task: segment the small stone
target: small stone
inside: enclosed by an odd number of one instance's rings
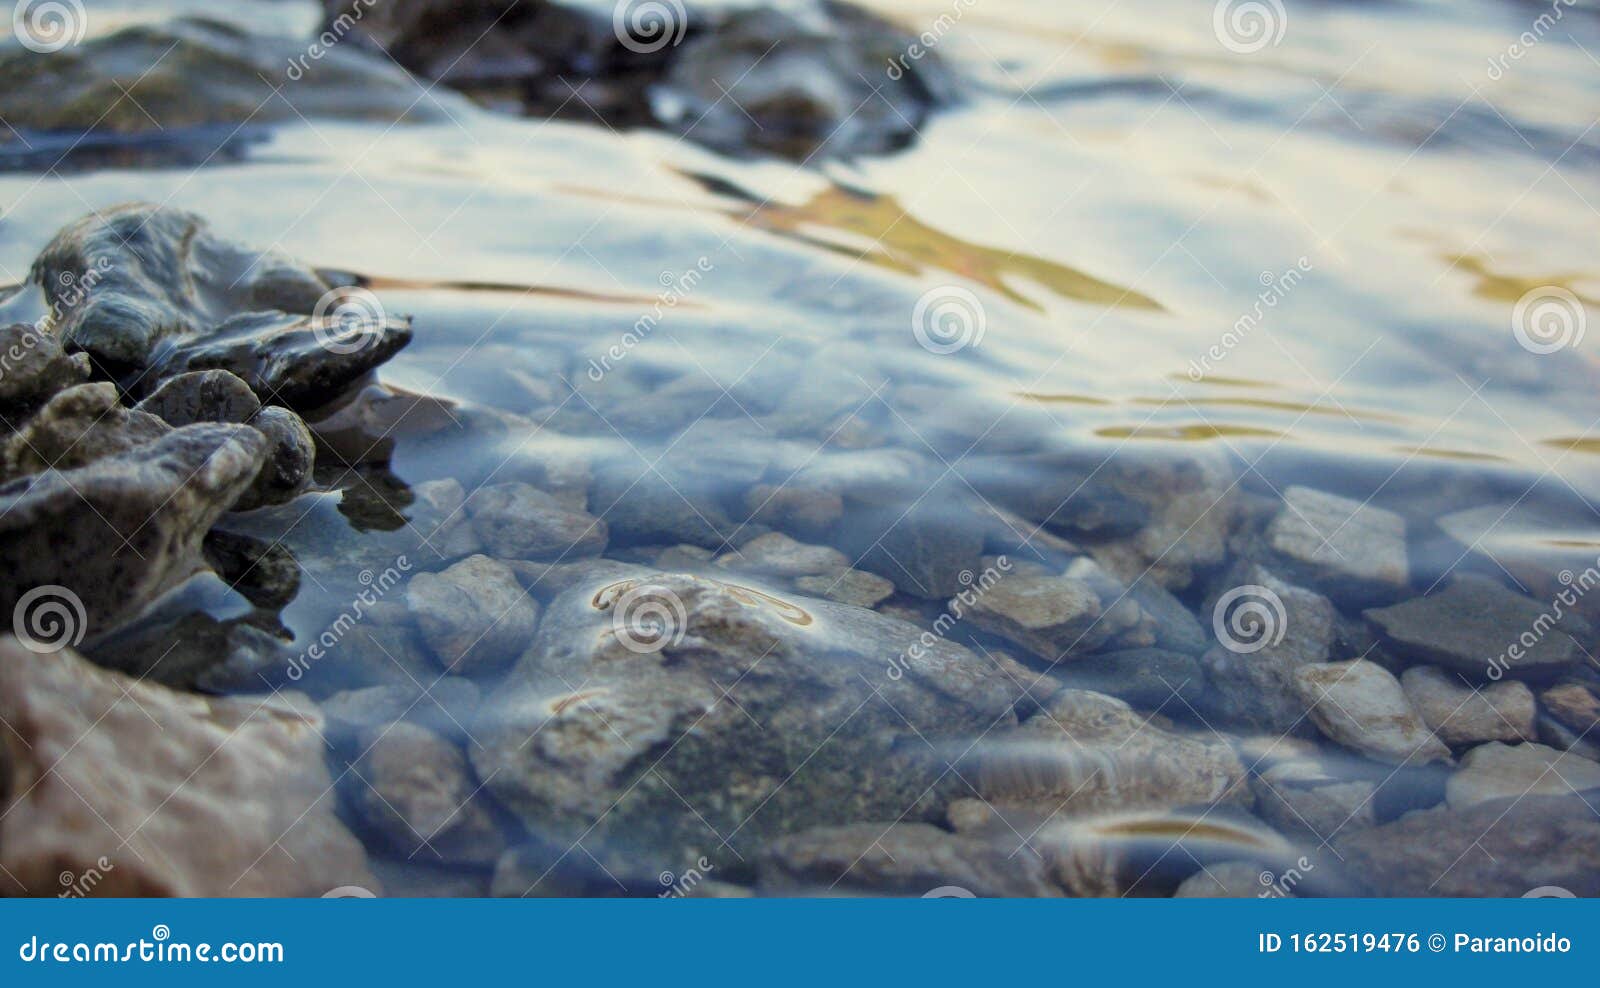
[[[354,800],[366,822],[375,829],[394,852],[423,861],[488,865],[496,861],[506,846],[462,752],[439,735],[414,724],[396,723],[370,733],[363,739],[365,752],[354,766]]]
[[[257,607],[274,611],[282,608],[295,598],[299,591],[301,570],[292,553],[282,544],[213,528],[206,536],[202,546],[205,559],[223,580]]]
[[[1350,596],[1360,599],[1391,597],[1409,583],[1405,522],[1398,514],[1368,504],[1302,486],[1290,486],[1283,492],[1284,505],[1266,529],[1266,540],[1292,578],[1302,577],[1336,596]]]
[[[1265,872],[1257,865],[1241,861],[1233,861],[1210,865],[1181,883],[1173,894],[1173,898],[1257,898],[1272,884],[1270,872]],[[1269,880],[1265,883],[1261,882],[1263,875]]]
[[[90,366],[86,355],[68,356],[55,336],[33,325],[19,323],[0,327],[0,406],[35,402],[78,383],[88,376]]]
[[[1431,733],[1408,701],[1399,681],[1383,667],[1362,658],[1353,661],[1308,665],[1296,672],[1296,687],[1303,702],[1309,707],[1311,718],[1327,737],[1356,751],[1382,761],[1401,764],[1449,760],[1449,749]]]
[[[115,386],[107,381],[74,386],[56,394],[17,430],[0,450],[0,478],[14,478],[51,469],[68,470],[87,465],[105,457],[118,455],[167,435],[172,428],[151,414],[121,407]]]
[[[315,458],[315,444],[309,429],[297,414],[280,406],[264,407],[250,419],[249,425],[262,433],[268,443],[267,460],[255,481],[235,505],[235,510],[242,511],[268,505],[286,503],[309,487]]]
[[[1565,796],[1600,788],[1600,765],[1578,755],[1535,743],[1507,746],[1496,741],[1472,749],[1463,757],[1459,768],[1448,780],[1445,800],[1454,809],[1463,809],[1480,803],[1503,798],[1519,799],[1525,796]]]
[[[846,568],[813,576],[802,576],[795,581],[796,588],[805,593],[846,604],[867,608],[871,608],[892,596],[895,590],[894,584],[881,576],[859,570]]]
[[[514,482],[481,488],[468,498],[467,509],[474,528],[488,552],[498,557],[525,560],[597,555],[604,549],[608,539],[608,523],[585,512],[569,509],[553,496],[526,484]]]
[[[832,547],[801,543],[780,532],[772,532],[758,537],[746,543],[738,549],[717,558],[717,564],[725,568],[779,577],[795,577],[812,576],[849,567],[850,559]]]
[[[1152,647],[1099,653],[1074,663],[1063,674],[1074,687],[1093,690],[1115,696],[1138,708],[1163,711],[1174,716],[1187,716],[1194,705],[1201,703],[1206,692],[1206,681],[1198,659],[1189,655]]]
[[[459,559],[481,551],[482,544],[471,524],[465,509],[466,495],[461,483],[452,477],[415,484],[411,489],[414,500],[407,513],[409,525],[424,542],[420,549],[425,556],[434,556],[442,562]]]
[[[1406,670],[1400,680],[1410,702],[1437,737],[1448,745],[1457,746],[1488,741],[1518,741],[1535,739],[1537,710],[1532,691],[1521,682],[1505,681],[1475,690],[1450,673],[1433,666],[1418,666]]]
[[[1584,685],[1568,683],[1553,687],[1544,691],[1540,698],[1551,714],[1561,723],[1582,735],[1588,735],[1600,722],[1600,697]]]
[[[330,725],[330,735],[335,727],[354,728],[365,728],[384,725],[400,720],[413,705],[418,695],[416,688],[406,685],[388,684],[340,691],[334,693],[321,702],[320,706]]]
[[[657,569],[670,572],[696,573],[706,569],[713,564],[714,554],[711,550],[692,545],[683,544],[669,547],[661,551],[653,561]]]
[[[1103,640],[1105,634],[1095,625],[1102,613],[1099,597],[1086,582],[1066,577],[1018,574],[1003,576],[986,590],[974,590],[975,600],[969,606],[959,598],[951,603],[952,613],[963,613],[975,625],[1009,640],[1051,663],[1087,653]]]
[[[1443,666],[1474,681],[1497,680],[1506,675],[1522,678],[1548,677],[1583,660],[1583,650],[1569,634],[1556,628],[1546,606],[1480,576],[1461,576],[1443,590],[1389,607],[1365,611],[1365,616],[1397,652],[1416,661]]]
[[[540,606],[524,592],[513,571],[503,563],[479,554],[466,559],[437,574],[417,574],[407,589],[407,604],[423,636],[442,665],[463,675],[498,670],[516,659],[529,644],[538,626]]]
[[[956,502],[956,492],[938,488],[910,501],[911,508],[897,498],[890,506],[875,505],[851,506],[851,523],[841,548],[858,557],[855,566],[875,573],[892,581],[902,592],[926,598],[948,598],[964,591],[977,573],[984,543],[981,521],[971,510]]]
[[[1236,566],[1218,586],[1224,588],[1205,609],[1222,640],[1201,659],[1211,685],[1203,710],[1209,719],[1280,734],[1305,729],[1306,708],[1297,691],[1294,679],[1299,668],[1328,661],[1335,637],[1336,612],[1331,602],[1319,593],[1285,582],[1255,563]],[[1258,607],[1256,624],[1246,621],[1248,607]]]
[[[745,505],[750,521],[765,524],[803,536],[812,537],[823,534],[844,515],[843,499],[837,493],[815,489],[761,484],[750,489],[745,496]]]
[[[261,409],[261,402],[243,379],[225,370],[209,370],[180,374],[166,379],[147,397],[135,406],[138,410],[157,416],[174,427],[201,422],[221,422],[246,423]]]
[[[1011,854],[1009,848],[949,833],[924,823],[866,823],[813,829],[776,840],[764,850],[756,864],[759,884],[764,892],[783,895],[810,894],[824,895],[859,894],[926,896],[930,894],[966,897],[1048,897],[1062,894],[1047,879],[1036,854]]]
[[[1319,759],[1310,758],[1284,761],[1265,769],[1252,782],[1259,812],[1263,819],[1285,834],[1309,836],[1318,842],[1333,840],[1335,835],[1376,825],[1375,784],[1363,779],[1344,779],[1327,769]]]

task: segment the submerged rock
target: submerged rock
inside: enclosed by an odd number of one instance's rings
[[[1086,582],[1070,577],[1018,573],[1004,575],[986,590],[974,590],[975,600],[965,614],[972,623],[1019,645],[1049,663],[1070,659],[1092,650],[1106,638],[1106,629],[1100,627],[1101,609],[1099,597]],[[951,607],[961,604],[959,597]]]
[[[496,861],[504,849],[504,841],[463,754],[453,744],[429,730],[413,724],[397,723],[369,733],[362,739],[364,752],[352,770],[356,780],[353,799],[364,820],[379,833],[391,850],[424,863],[435,862],[488,865]]]
[[[33,325],[18,323],[0,327],[0,407],[28,403],[42,399],[83,380],[89,374],[90,364],[83,354],[66,354],[55,336]]]
[[[1473,681],[1498,680],[1506,675],[1530,679],[1547,678],[1583,660],[1584,650],[1557,622],[1547,606],[1514,592],[1485,577],[1461,576],[1442,590],[1389,607],[1365,611],[1365,616],[1397,652],[1416,661],[1443,666]]]
[[[0,888],[13,895],[58,895],[61,872],[101,874],[95,894],[122,896],[316,896],[342,884],[376,888],[361,846],[335,815],[335,799],[324,761],[320,719],[310,707],[287,706],[284,700],[224,699],[183,694],[97,668],[70,651],[36,654],[8,636],[0,639],[0,718],[9,728],[0,733],[0,773],[6,780],[0,823]]]
[[[1536,737],[1536,704],[1531,690],[1523,683],[1511,681],[1497,683],[1475,690],[1456,676],[1437,667],[1419,666],[1405,671],[1400,680],[1407,696],[1434,734],[1447,744],[1455,746],[1480,742],[1532,740]]]
[[[756,863],[758,883],[764,893],[782,895],[874,895],[931,897],[1055,897],[1063,893],[1047,879],[1038,856],[1026,853],[1010,854],[1000,845],[951,833],[923,823],[867,823],[812,829],[777,840],[763,849]]]
[[[1409,573],[1405,522],[1399,515],[1373,505],[1305,487],[1291,486],[1283,491],[1284,504],[1267,528],[1264,539],[1283,571],[1293,579],[1301,579],[1327,591],[1331,596],[1365,600],[1391,600],[1409,584]]]
[[[1221,640],[1201,659],[1212,688],[1204,699],[1206,716],[1228,724],[1245,725],[1277,733],[1304,731],[1307,707],[1296,687],[1296,674],[1305,666],[1327,662],[1333,646],[1337,614],[1331,602],[1322,595],[1284,581],[1257,564],[1243,564],[1234,568],[1218,585],[1226,588],[1206,609]],[[1251,606],[1257,607],[1252,624],[1245,619]]]
[[[1600,789],[1600,765],[1576,754],[1533,743],[1508,746],[1495,741],[1473,748],[1462,759],[1460,767],[1451,777],[1447,785],[1447,802],[1453,809],[1463,809],[1480,803],[1503,798],[1519,799],[1525,796],[1574,796],[1590,790]]]
[[[1420,763],[1449,759],[1449,749],[1430,732],[1423,720],[1411,706],[1399,681],[1383,667],[1362,658],[1353,661],[1308,665],[1296,671],[1296,688],[1312,719],[1328,738],[1376,759],[1397,764]]]
[[[512,570],[499,561],[478,554],[461,561],[436,574],[423,573],[413,577],[407,591],[407,606],[442,667],[463,674],[503,668],[516,659],[532,640],[540,615],[539,605],[522,588]]]
[[[609,533],[607,523],[581,510],[572,508],[554,496],[524,483],[514,482],[480,488],[466,500],[466,512],[476,533],[488,551],[498,557],[522,560],[588,556],[598,554],[605,548]]]

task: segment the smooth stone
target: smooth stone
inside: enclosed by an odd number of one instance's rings
[[[860,570],[848,568],[812,576],[802,576],[795,580],[796,589],[810,595],[860,607],[871,608],[892,596],[895,591],[893,583],[883,577]]]
[[[115,386],[107,382],[80,384],[57,393],[11,435],[0,450],[0,477],[10,479],[51,469],[66,470],[82,467],[105,457],[121,454],[167,435],[172,430],[165,422],[145,412],[121,407]]]
[[[1211,687],[1202,710],[1209,720],[1280,734],[1310,730],[1306,722],[1307,708],[1296,689],[1296,675],[1302,667],[1327,662],[1333,648],[1337,613],[1327,597],[1282,580],[1258,564],[1246,563],[1232,568],[1203,612],[1211,618],[1213,635],[1221,627],[1228,637],[1205,653],[1202,659]],[[1234,590],[1242,591],[1224,613],[1217,613],[1224,595]],[[1240,608],[1263,607],[1252,617]]]
[[[1076,662],[1059,672],[1072,686],[1115,696],[1138,708],[1162,711],[1172,716],[1191,716],[1196,705],[1203,703],[1206,687],[1205,676],[1197,659],[1191,655],[1154,648],[1102,652]]]
[[[842,497],[835,492],[785,485],[758,484],[747,492],[744,502],[750,521],[767,525],[803,538],[822,536],[843,517],[844,509]]]
[[[0,820],[0,887],[15,895],[53,896],[61,893],[60,872],[82,873],[104,857],[113,863],[94,892],[111,896],[254,897],[317,896],[344,884],[376,889],[362,846],[340,821],[324,755],[320,718],[309,704],[280,699],[207,697],[179,692],[100,669],[70,651],[35,653],[8,636],[0,639],[0,718],[9,728],[0,734],[0,760],[7,783]]]
[[[333,735],[336,729],[361,729],[386,725],[401,720],[416,702],[419,694],[413,686],[399,684],[388,684],[337,691],[320,702],[319,706],[329,724],[329,735]]]
[[[897,501],[888,506],[850,505],[845,522],[851,527],[840,544],[847,554],[856,557],[855,568],[870,571],[890,580],[903,592],[924,598],[948,598],[964,591],[979,572],[984,540],[980,520],[971,510],[955,501],[955,490],[938,489],[907,505]]]
[[[978,627],[1007,639],[1050,663],[1078,658],[1094,649],[1104,638],[1104,631],[1096,626],[1102,614],[1099,596],[1086,582],[1073,578],[1020,573],[1002,576],[986,590],[979,588],[972,591],[975,598],[969,605],[959,597],[951,603],[951,613],[964,616]]]
[[[1211,639],[1208,629],[1204,628],[1187,607],[1160,584],[1148,579],[1140,579],[1129,589],[1129,595],[1140,608],[1152,627],[1155,645],[1163,649],[1199,656],[1209,647]]]
[[[396,723],[370,731],[362,738],[364,752],[353,768],[353,799],[363,819],[381,836],[392,851],[422,862],[492,865],[505,849],[505,842],[464,756],[455,745],[424,727],[407,723]]]
[[[709,500],[692,502],[674,484],[650,472],[642,474],[612,467],[597,473],[589,501],[591,507],[605,522],[616,541],[652,544],[689,544],[719,552],[733,541],[741,527]]]
[[[139,448],[68,471],[51,471],[0,486],[0,562],[9,578],[0,588],[0,610],[12,614],[22,596],[35,588],[66,588],[81,602],[82,618],[78,631],[91,637],[118,627],[164,593],[204,567],[200,544],[209,529],[251,484],[265,460],[266,442],[258,431],[238,424],[204,424],[183,427]]]
[[[1600,722],[1600,697],[1591,689],[1580,684],[1568,683],[1549,688],[1541,693],[1540,698],[1546,708],[1558,721],[1581,735],[1589,735]]]
[[[406,593],[407,606],[436,658],[446,669],[466,675],[498,670],[510,664],[527,648],[539,623],[540,605],[524,591],[514,572],[500,561],[479,554],[458,562],[438,574],[422,573],[412,578]]]
[[[1452,747],[1489,741],[1535,740],[1537,708],[1532,691],[1523,683],[1512,681],[1496,683],[1475,690],[1453,674],[1433,666],[1417,666],[1406,670],[1401,677],[1401,683],[1413,707],[1439,739]]]
[[[553,496],[526,484],[514,482],[481,488],[468,497],[466,509],[474,529],[489,554],[509,559],[554,559],[598,555],[605,547],[609,534],[607,523],[585,512],[570,509]]]
[[[1037,856],[1025,853],[1012,855],[1002,846],[944,831],[928,824],[891,822],[816,828],[775,840],[763,849],[755,864],[758,886],[763,893],[781,895],[875,895],[929,897],[1055,897],[1062,894],[1047,878]]]
[[[1287,835],[1310,837],[1319,843],[1330,842],[1339,834],[1376,825],[1376,784],[1368,780],[1345,778],[1327,768],[1318,759],[1290,759],[1271,766],[1259,772],[1252,782],[1259,812],[1264,820]]]
[[[1300,698],[1308,706],[1311,718],[1325,735],[1336,742],[1375,759],[1396,764],[1425,764],[1432,761],[1449,761],[1449,749],[1434,736],[1410,704],[1400,682],[1380,665],[1365,659],[1357,660],[1309,665],[1297,669],[1295,682]]]
[[[280,543],[255,538],[214,528],[205,537],[201,547],[206,562],[228,586],[260,608],[275,611],[281,609],[296,597],[299,591],[301,571],[299,564],[291,552]]]
[[[779,532],[772,532],[758,537],[736,549],[717,558],[718,565],[731,570],[781,577],[797,577],[812,576],[849,567],[850,559],[833,547],[801,543]]]
[[[259,399],[243,379],[225,370],[211,370],[180,374],[167,379],[135,406],[137,410],[157,416],[173,427],[203,422],[248,423],[262,407]]]
[[[249,425],[262,433],[268,443],[267,460],[252,486],[241,497],[234,510],[247,510],[266,505],[287,503],[306,490],[311,482],[315,458],[315,444],[309,429],[297,414],[280,406],[269,406],[259,410],[249,421]]]
[[[1484,802],[1505,798],[1517,799],[1526,796],[1567,796],[1600,788],[1600,765],[1576,754],[1532,742],[1511,746],[1490,742],[1472,749],[1462,757],[1459,769],[1449,778],[1446,789],[1447,803],[1454,809],[1463,809]]]
[[[1570,635],[1554,626],[1546,605],[1512,591],[1485,577],[1460,576],[1444,589],[1389,607],[1364,611],[1365,616],[1393,649],[1414,661],[1443,666],[1474,681],[1497,680],[1504,675],[1533,679],[1548,677],[1583,660],[1584,651]],[[1523,638],[1533,638],[1532,644],[1523,644]]]
[[[1303,486],[1290,486],[1283,491],[1284,504],[1265,530],[1265,541],[1291,579],[1302,579],[1338,598],[1346,596],[1362,600],[1392,598],[1404,589],[1410,581],[1405,522],[1398,514],[1375,506]]]
[[[1243,861],[1235,861],[1210,865],[1183,881],[1173,893],[1173,898],[1256,898],[1271,894],[1272,876],[1258,865]]]
[[[1198,578],[1222,565],[1228,557],[1228,538],[1235,525],[1239,500],[1234,465],[1222,454],[1190,454],[1166,460],[1143,457],[1118,459],[1103,472],[1107,482],[1124,496],[1146,506],[1150,520],[1136,533],[1121,539],[1097,541],[1091,551],[1112,572],[1125,581],[1150,581],[1171,589],[1186,589]]]
[[[35,325],[18,323],[0,327],[0,407],[35,402],[82,381],[90,373],[90,364],[86,355],[66,353],[55,336]]]
[[[1516,800],[1494,800],[1460,809],[1444,806],[1412,812],[1391,823],[1342,836],[1334,845],[1348,868],[1380,895],[1410,897],[1517,898],[1538,887],[1564,887],[1578,897],[1600,896],[1600,815],[1578,799],[1532,796]]]

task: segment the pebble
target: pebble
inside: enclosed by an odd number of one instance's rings
[[[1496,683],[1475,690],[1453,674],[1433,666],[1417,666],[1404,671],[1401,683],[1410,702],[1437,737],[1452,747],[1488,741],[1535,740],[1537,708],[1532,691],[1523,683],[1512,681]]]
[[[1371,758],[1396,764],[1421,764],[1449,759],[1449,749],[1430,732],[1426,724],[1411,706],[1399,681],[1381,666],[1368,660],[1357,660],[1302,666],[1296,673],[1296,687],[1313,720],[1327,737]]]
[[[1535,743],[1509,746],[1496,741],[1473,748],[1463,756],[1460,766],[1447,782],[1446,799],[1452,809],[1462,809],[1481,803],[1504,798],[1518,799],[1527,795],[1544,796],[1566,796],[1600,788],[1600,765],[1578,755]]]
[[[863,608],[872,608],[891,597],[895,591],[895,584],[880,576],[860,570],[846,568],[832,571],[826,571],[818,575],[798,577],[795,582],[796,588],[804,593]]]
[[[1556,627],[1546,605],[1512,591],[1487,578],[1469,575],[1459,577],[1442,590],[1392,606],[1363,612],[1391,649],[1416,662],[1443,666],[1475,682],[1497,680],[1507,675],[1520,678],[1548,677],[1583,660],[1583,650],[1570,635]]]
[[[778,577],[805,577],[849,568],[850,559],[833,547],[801,543],[780,532],[772,532],[757,537],[737,549],[717,558],[717,563],[724,568]]]
[[[1101,614],[1100,598],[1085,581],[1065,577],[1019,573],[1012,575],[1003,575],[986,590],[976,586],[970,591],[974,598],[969,605],[959,597],[950,603],[950,612],[1014,643],[1050,663],[1087,654],[1104,640],[1105,632],[1096,626]]]
[[[608,523],[585,512],[571,509],[551,495],[524,483],[513,482],[480,488],[468,498],[466,508],[474,529],[489,554],[509,559],[536,560],[580,557],[600,554],[608,540]]]
[[[1303,486],[1290,486],[1283,491],[1284,504],[1267,528],[1264,539],[1291,579],[1302,579],[1334,596],[1364,600],[1392,598],[1410,583],[1405,521],[1397,514],[1372,505]]]
[[[207,370],[175,375],[167,379],[134,407],[138,410],[157,416],[174,427],[201,422],[247,423],[261,408],[261,402],[243,379],[225,370]]]
[[[406,603],[421,633],[441,665],[455,673],[470,675],[498,670],[510,664],[530,644],[539,623],[540,605],[523,590],[513,571],[502,562],[478,554],[461,561],[436,574],[423,573],[413,577],[406,591]]]
[[[424,727],[408,723],[396,723],[371,731],[362,739],[364,752],[353,768],[352,798],[366,823],[377,831],[393,852],[423,862],[493,865],[505,848],[505,842],[463,753],[453,744]]]

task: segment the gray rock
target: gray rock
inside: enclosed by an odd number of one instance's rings
[[[1392,599],[1404,589],[1410,580],[1405,522],[1399,515],[1375,506],[1306,487],[1290,486],[1283,491],[1284,505],[1266,528],[1265,541],[1290,579],[1302,579],[1334,596],[1366,601]]]
[[[415,724],[397,723],[369,732],[363,739],[364,752],[351,771],[358,781],[352,788],[354,801],[363,818],[395,852],[424,862],[489,865],[498,859],[506,845],[462,752],[441,736]]]
[[[88,376],[90,365],[85,355],[67,355],[54,335],[36,326],[18,323],[0,327],[0,407],[33,402],[46,398],[63,389],[78,383]]]
[[[249,425],[263,434],[268,444],[267,459],[255,481],[235,505],[235,510],[247,510],[266,505],[286,503],[307,489],[310,484],[315,458],[315,444],[309,429],[297,414],[280,406],[269,406],[261,409],[249,421]]]
[[[1204,702],[1206,680],[1198,660],[1191,655],[1152,648],[1142,648],[1098,653],[1075,663],[1059,672],[1072,686],[1115,696],[1138,708],[1161,711],[1171,716],[1188,716],[1195,707]]]
[[[1417,666],[1404,671],[1401,683],[1410,702],[1437,737],[1448,745],[1457,746],[1488,741],[1535,740],[1537,708],[1532,691],[1523,683],[1512,681],[1496,683],[1475,690],[1453,674],[1432,666]]]
[[[215,529],[206,535],[202,548],[205,560],[221,579],[256,606],[268,610],[279,610],[296,597],[300,586],[300,567],[292,553],[280,543]]]
[[[751,522],[765,524],[804,538],[820,537],[842,518],[844,511],[843,500],[838,493],[788,485],[761,484],[749,489],[744,502]]]
[[[503,668],[515,660],[533,639],[540,613],[539,604],[524,591],[512,570],[498,561],[479,554],[466,559],[437,574],[422,573],[413,578],[407,590],[407,604],[423,636],[444,668],[467,675]]]
[[[1155,644],[1160,648],[1192,655],[1201,655],[1211,643],[1210,635],[1185,605],[1162,586],[1151,580],[1141,579],[1130,588],[1129,595],[1139,607],[1151,625]]]
[[[203,422],[247,423],[261,408],[261,402],[243,379],[227,371],[214,370],[180,374],[166,379],[147,397],[135,406],[137,410],[157,416],[173,427]]]
[[[81,632],[94,636],[121,625],[161,594],[204,567],[200,543],[211,526],[252,482],[267,455],[262,435],[245,425],[208,424],[184,427],[142,447],[68,471],[51,471],[0,486],[0,562],[9,577],[0,588],[0,608],[11,614],[25,593],[43,587],[66,588],[82,602]]]
[[[1442,590],[1389,607],[1364,611],[1366,617],[1396,652],[1415,661],[1443,666],[1473,681],[1498,680],[1504,675],[1534,679],[1551,676],[1583,660],[1583,650],[1569,634],[1556,628],[1546,606],[1514,592],[1489,579],[1470,575],[1459,577]]]
[[[1426,724],[1411,706],[1399,681],[1383,667],[1362,658],[1353,661],[1306,665],[1296,671],[1295,685],[1302,701],[1309,709],[1311,718],[1328,738],[1378,760],[1399,764],[1449,760],[1449,749],[1430,732]]]
[[[698,499],[693,504],[677,486],[648,471],[643,475],[613,468],[597,474],[589,502],[593,510],[602,517],[616,540],[650,544],[687,544],[718,551],[734,540],[742,527],[711,501]]]
[[[764,848],[756,862],[759,889],[765,893],[789,896],[810,894],[826,896],[857,895],[995,897],[1054,897],[1063,894],[1046,877],[1038,856],[1025,853],[1012,855],[1000,845],[954,834],[923,823],[892,822],[816,828],[779,839]]]
[[[759,536],[717,559],[717,563],[726,569],[780,577],[805,577],[848,568],[850,559],[832,547],[801,543],[777,531]]]
[[[1012,641],[1050,663],[1077,658],[1091,651],[1105,639],[1106,631],[1097,625],[1101,616],[1100,598],[1085,581],[1067,577],[1015,573],[1003,575],[987,589],[974,588],[974,602],[964,607],[961,597],[951,602],[951,613],[962,615],[979,627]]]
[[[103,382],[73,386],[56,394],[17,429],[0,450],[0,477],[10,479],[50,469],[68,470],[81,467],[102,458],[126,452],[168,434],[172,429],[159,419],[142,411],[124,409],[119,403],[115,385]]]
[[[1519,799],[1525,796],[1569,796],[1600,788],[1600,765],[1576,754],[1533,743],[1508,746],[1495,741],[1474,748],[1462,758],[1460,766],[1447,782],[1446,797],[1449,807],[1460,810],[1480,803],[1506,798]]]
[[[1600,723],[1600,698],[1588,687],[1573,682],[1553,687],[1542,692],[1540,698],[1546,708],[1558,721],[1581,735],[1591,734]]]
[[[320,719],[308,703],[291,703],[291,698],[212,698],[182,693],[99,669],[70,651],[36,654],[9,636],[0,639],[0,718],[9,728],[0,734],[0,769],[8,782],[0,815],[0,889],[11,895],[60,895],[60,873],[102,872],[97,896],[316,896],[343,884],[377,889],[361,846],[339,820],[324,758]]]
[[[1331,602],[1324,596],[1281,580],[1257,564],[1244,564],[1235,568],[1218,584],[1227,588],[1206,606],[1214,629],[1221,628],[1227,637],[1204,655],[1202,662],[1212,687],[1206,698],[1205,716],[1224,724],[1247,726],[1277,734],[1310,730],[1306,722],[1307,709],[1294,684],[1299,668],[1327,661],[1334,641],[1336,614]],[[1257,605],[1264,609],[1255,612],[1257,622],[1240,609]],[[1227,594],[1234,593],[1233,603],[1224,606]]]
[[[570,509],[554,497],[527,484],[507,483],[482,488],[474,492],[468,500],[466,509],[475,531],[488,551],[496,556],[511,559],[556,559],[597,555],[604,549],[609,535],[607,523],[585,512]]]
[[[855,567],[881,575],[906,593],[925,598],[947,598],[964,591],[977,575],[983,548],[983,528],[977,515],[956,500],[953,490],[937,489],[920,498],[915,494],[905,502],[897,500],[887,506],[852,505],[843,524],[850,526],[840,546],[856,558]]]
[[[1258,811],[1264,820],[1285,834],[1309,837],[1319,843],[1333,841],[1337,835],[1376,825],[1376,786],[1372,781],[1345,777],[1333,771],[1319,758],[1287,760],[1268,767],[1252,780]]]
[[[892,596],[895,589],[891,582],[878,575],[855,569],[843,569],[812,576],[802,576],[795,580],[795,587],[806,594],[860,607],[871,608]]]

